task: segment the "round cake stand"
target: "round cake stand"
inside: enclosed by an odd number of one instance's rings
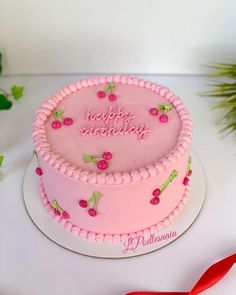
[[[42,233],[55,243],[71,251],[88,256],[104,258],[125,258],[145,254],[161,248],[169,244],[181,236],[191,226],[198,216],[204,201],[206,190],[206,184],[204,170],[198,158],[194,152],[192,156],[193,174],[191,180],[191,188],[189,198],[186,205],[180,214],[175,218],[173,222],[156,233],[130,239],[125,242],[115,243],[108,243],[93,241],[73,235],[72,233],[67,231],[64,227],[56,222],[52,218],[47,212],[41,200],[39,192],[39,178],[34,172],[37,165],[35,156],[33,157],[26,171],[23,184],[23,193],[25,206],[30,217],[33,222]]]

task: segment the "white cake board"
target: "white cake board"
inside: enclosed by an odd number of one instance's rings
[[[39,192],[39,178],[35,173],[35,168],[38,165],[34,156],[26,171],[23,184],[23,193],[25,206],[30,217],[39,230],[51,240],[57,244],[67,249],[77,253],[89,256],[104,258],[123,258],[141,255],[157,250],[171,243],[183,234],[193,223],[197,217],[202,207],[204,201],[206,190],[206,184],[204,172],[200,162],[195,153],[192,156],[193,174],[191,180],[191,191],[186,205],[181,213],[176,217],[172,223],[154,234],[149,236],[136,238],[131,245],[122,242],[120,243],[106,243],[88,240],[74,235],[66,230],[63,226],[58,224],[47,212],[42,203]]]

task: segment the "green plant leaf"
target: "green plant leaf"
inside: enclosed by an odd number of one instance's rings
[[[2,94],[0,94],[0,110],[7,110],[11,108],[12,106],[12,102],[8,100],[6,96]]]
[[[223,129],[220,130],[228,133],[224,134],[227,135],[232,132],[236,130],[236,64],[219,63],[215,64],[211,64],[207,66],[213,71],[209,77],[214,78],[213,83],[211,83],[212,90],[204,92],[199,95],[212,97],[216,99],[216,103],[214,109],[218,108],[226,111],[225,115],[219,120],[219,123],[223,124]]]
[[[0,167],[3,165],[4,157],[3,155],[0,155]]]
[[[11,92],[15,100],[18,100],[23,96],[24,92],[24,87],[20,86],[18,86],[14,85],[11,89]]]
[[[2,53],[0,51],[0,75],[2,72]]]

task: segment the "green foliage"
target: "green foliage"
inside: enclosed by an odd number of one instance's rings
[[[24,91],[24,87],[20,86],[18,86],[14,85],[13,87],[12,85],[11,92],[11,93],[15,100],[19,100],[23,95]]]
[[[3,165],[4,157],[3,155],[0,155],[0,167]]]
[[[209,77],[214,78],[213,89],[207,92],[200,94],[204,96],[209,96],[217,98],[221,100],[216,103],[214,108],[225,109],[226,113],[221,120],[221,123],[224,124],[222,131],[227,131],[229,132],[236,131],[236,64],[218,63],[220,64],[208,65],[213,71]]]
[[[59,119],[63,119],[64,110],[62,109],[57,109],[54,113],[55,118]]]
[[[8,98],[13,97],[14,100],[18,100],[23,96],[24,92],[24,88],[25,87],[13,85],[11,89],[11,93],[9,93],[4,89],[0,88],[0,111],[3,110],[7,110],[11,108],[13,104],[11,100]],[[0,74],[1,74],[3,69],[2,64],[2,54],[0,51]],[[0,168],[3,164],[4,158],[4,156],[0,154]]]
[[[2,94],[0,94],[0,110],[7,110],[11,108],[12,107],[12,103],[11,101],[6,98],[8,97]]]
[[[0,111],[3,110],[7,110],[11,108],[13,104],[11,100],[10,101],[11,96],[14,100],[18,100],[23,96],[24,92],[24,87],[15,85],[11,87],[11,93],[9,93],[4,89],[0,88]],[[1,74],[3,69],[2,64],[2,54],[0,51],[0,74]]]

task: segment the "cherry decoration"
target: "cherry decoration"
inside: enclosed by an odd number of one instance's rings
[[[73,120],[71,117],[64,117],[64,115],[65,111],[62,109],[56,109],[53,113],[54,119],[51,124],[52,128],[54,129],[58,129],[62,127],[62,125],[67,126],[68,126],[72,125],[74,121]]]
[[[83,156],[84,163],[85,162],[91,162],[95,164],[99,170],[104,170],[108,169],[109,165],[108,161],[111,159],[112,159],[112,153],[111,153],[107,151],[106,152],[102,152],[104,153],[100,155],[95,155],[87,154]]]
[[[108,83],[106,87],[105,88],[105,89],[98,91],[97,94],[98,98],[102,99],[106,97],[107,94],[108,96],[108,100],[112,102],[117,100],[117,96],[114,92],[116,85],[115,83],[111,82],[112,83]]]
[[[89,216],[93,217],[97,216],[97,208],[99,201],[101,197],[101,193],[97,191],[95,191],[90,199],[86,200],[83,199],[79,200],[79,206],[82,208],[86,208],[92,204],[92,207],[89,207],[88,211],[87,212]]]
[[[36,157],[37,163],[38,166],[35,168],[35,172],[38,176],[42,176],[43,175],[43,171],[41,167],[40,166],[38,156],[36,151],[34,149],[33,153]]]
[[[159,197],[163,192],[171,183],[178,175],[178,171],[177,170],[173,170],[167,179],[160,187],[153,190],[152,195],[154,196],[150,201],[151,204],[154,205],[158,205],[160,203],[160,199]]]
[[[191,170],[192,163],[192,159],[193,158],[189,157],[188,162],[186,173],[186,174],[183,180],[183,185],[187,186],[190,180],[190,178],[192,174],[192,168]]]
[[[69,213],[64,210],[59,204],[57,200],[53,200],[51,203],[51,205],[54,210],[54,214],[58,216],[62,216],[65,219],[69,219],[70,217]]]
[[[172,110],[173,108],[172,104],[170,103],[162,103],[164,104],[160,104],[157,108],[153,107],[149,109],[149,114],[153,116],[158,116],[159,112],[160,113],[159,120],[161,123],[167,123],[169,119],[167,113],[168,112]]]

